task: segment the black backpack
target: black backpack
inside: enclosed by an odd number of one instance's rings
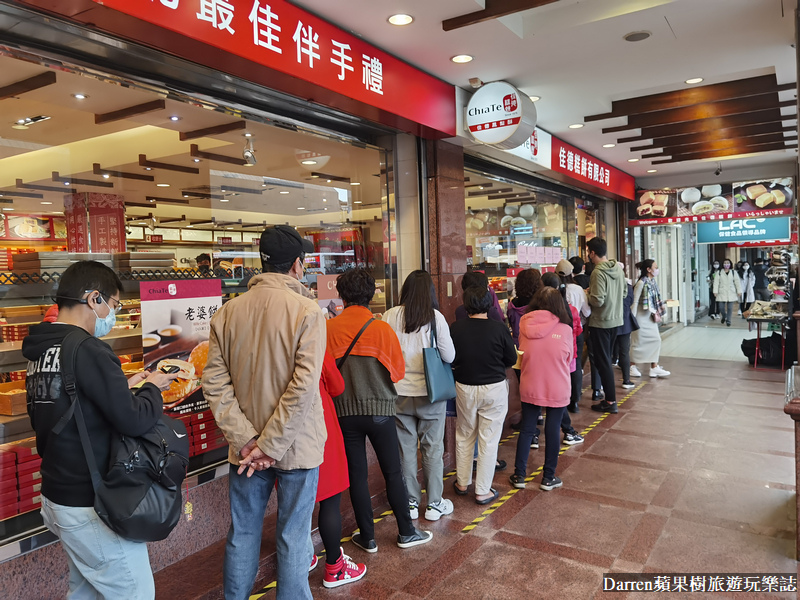
[[[63,384],[72,404],[53,429],[53,434],[58,435],[74,415],[95,492],[94,508],[100,518],[109,528],[126,539],[139,542],[159,541],[165,539],[180,520],[182,504],[181,488],[189,461],[189,437],[183,422],[163,415],[155,426],[140,437],[132,437],[116,434],[112,437],[108,473],[104,479],[99,474],[77,393],[74,373],[77,349],[90,335],[83,331],[69,332],[61,344],[61,369]]]

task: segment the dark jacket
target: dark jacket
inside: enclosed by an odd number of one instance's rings
[[[617,330],[617,335],[627,335],[639,329],[639,326],[636,318],[632,311],[633,297],[634,296],[632,284],[627,284],[627,294],[623,300],[623,323]]]
[[[524,303],[520,306],[517,305],[517,297],[515,299],[509,302],[507,308],[507,316],[509,325],[511,329],[512,337],[514,344],[518,349],[519,346],[519,324],[522,317],[527,311],[528,307],[528,303]]]
[[[755,282],[753,288],[756,289],[767,289],[769,282],[766,273],[769,267],[764,264],[756,264],[751,267],[751,271],[755,276]]]
[[[26,381],[28,412],[36,434],[37,450],[41,457],[42,494],[54,503],[77,507],[93,507],[94,493],[74,417],[58,436],[51,435],[51,430],[70,406],[69,397],[62,387],[60,350],[63,338],[78,327],[61,323],[43,323],[30,327],[30,333],[23,341],[22,353],[29,361]],[[106,476],[109,461],[111,436],[117,433],[130,436],[140,436],[156,424],[163,410],[162,394],[154,384],[146,383],[136,392],[131,391],[118,359],[108,344],[92,336],[80,346],[77,353],[75,375],[79,399],[100,474]]]
[[[574,275],[573,278],[574,282],[579,285],[584,289],[588,289],[590,285],[590,278],[588,274],[580,273],[582,274]]]

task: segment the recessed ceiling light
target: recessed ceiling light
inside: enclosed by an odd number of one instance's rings
[[[325,198],[322,199],[323,202],[327,202],[327,199]]]
[[[584,124],[580,123],[570,124],[569,127],[571,129],[579,129],[584,127]]]
[[[388,22],[393,25],[399,26],[403,26],[412,23],[414,19],[411,15],[405,14],[396,14],[388,17]]]
[[[697,77],[699,78],[694,78],[688,79],[684,82],[687,84],[691,84],[689,85],[701,83],[705,79]]]
[[[326,182],[329,183],[332,181],[329,179],[327,179]]]
[[[185,227],[190,228],[194,228],[194,226],[192,225],[188,225]]]
[[[157,183],[156,186],[159,187],[170,187],[170,184],[166,183]]]
[[[278,192],[283,195],[289,194],[290,192],[285,190],[283,191]]]
[[[69,186],[70,184],[70,182],[66,181],[62,183],[66,186]]]
[[[640,160],[637,158],[630,158],[632,159],[628,159],[628,162],[632,163],[637,162]]]
[[[648,172],[646,173],[656,173],[657,171],[657,169],[650,169],[646,171]]]
[[[450,60],[455,63],[460,64],[468,63],[472,61],[473,57],[471,55],[461,54],[459,55],[453,56]]]
[[[305,207],[297,207],[297,210],[305,210]]]
[[[229,199],[225,198],[220,199],[221,202],[229,202]]]
[[[252,137],[252,133],[251,133],[248,132],[244,134],[244,137],[248,138]]]
[[[71,95],[78,100],[82,100],[88,98],[88,96],[84,94],[76,93]]]
[[[151,167],[145,167],[144,170],[149,171],[153,170],[152,169]]]
[[[226,227],[226,229],[231,230],[235,228],[231,226],[230,227]]]
[[[42,201],[41,204],[44,205],[51,205],[54,203],[47,201]]]
[[[326,211],[329,209],[326,207],[324,207],[323,210]]]
[[[354,204],[362,204],[362,201],[354,201]]]
[[[181,117],[177,116],[170,116],[170,120],[174,122],[177,121],[181,120]]]
[[[606,148],[611,148],[615,147],[615,144],[613,143],[607,143],[609,144],[605,144],[601,147]]]
[[[14,208],[5,207],[1,210],[6,211],[14,211]]]
[[[350,185],[353,186],[358,186],[362,184],[359,182],[351,182]]]
[[[110,177],[110,175],[108,174],[104,174],[101,176],[105,179],[111,178]]]
[[[28,128],[28,126],[23,124],[14,124],[16,125],[12,125],[12,128],[16,130],[27,130]]]
[[[301,164],[306,165],[316,165],[317,163],[317,161],[313,160],[305,160],[301,161]]]
[[[539,96],[533,95],[529,97],[532,102],[536,102],[540,100],[542,98]]]
[[[193,162],[198,163],[202,160],[198,158],[194,158],[193,161]]]
[[[637,42],[645,40],[652,36],[652,33],[648,31],[636,31],[627,34],[623,36],[623,40],[630,42]]]

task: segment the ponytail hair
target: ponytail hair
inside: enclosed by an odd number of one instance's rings
[[[655,261],[652,259],[646,259],[634,265],[640,270],[640,279],[648,277],[648,270],[651,268]]]

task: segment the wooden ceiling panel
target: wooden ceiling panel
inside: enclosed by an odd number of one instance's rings
[[[456,29],[521,12],[556,2],[558,0],[485,0],[483,9],[448,19],[442,20],[442,27],[444,31],[451,31]]]
[[[666,158],[652,164],[713,158],[748,153],[786,149],[795,145],[796,136],[786,137],[783,132],[795,130],[783,122],[796,119],[796,100],[780,101],[779,92],[795,89],[796,84],[778,84],[776,76],[772,74],[628,99],[613,102],[610,113],[587,116],[585,122],[625,117],[626,124],[601,129],[604,135],[639,129],[641,134],[617,138],[616,143],[650,142],[631,147],[632,153],[649,152],[640,156],[645,159]],[[783,115],[781,108],[794,108],[793,114]]]

